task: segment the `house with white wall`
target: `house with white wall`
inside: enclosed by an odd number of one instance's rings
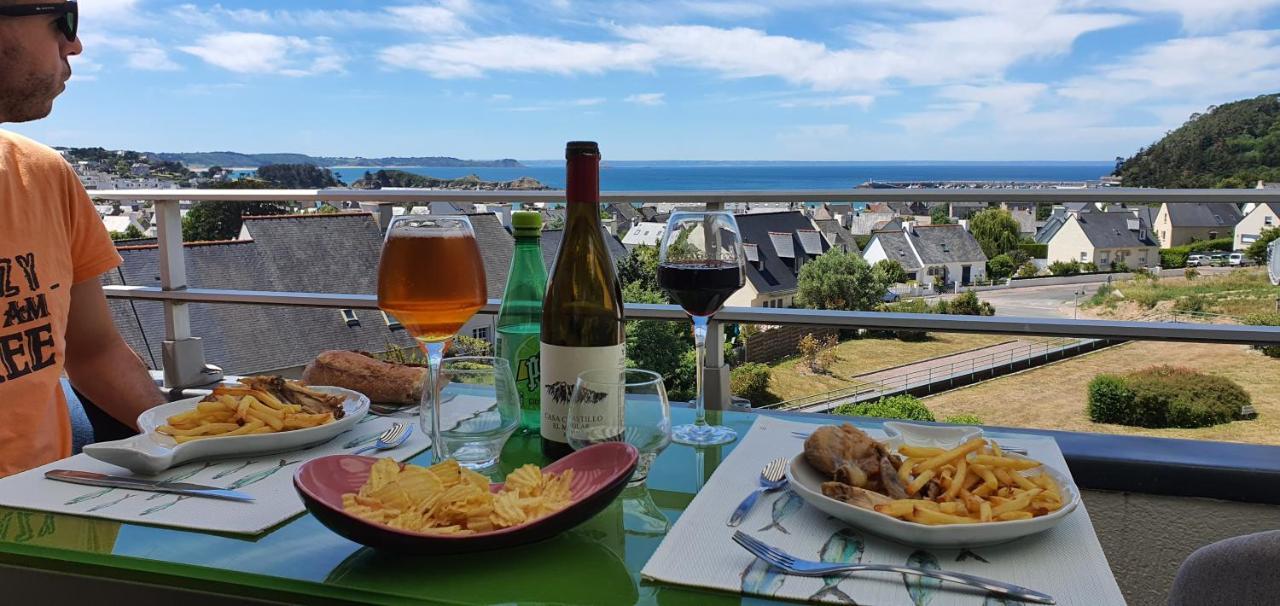
[[[911,221],[903,221],[900,229],[890,229],[873,232],[872,237],[863,253],[863,258],[871,265],[885,259],[891,259],[899,262],[907,273],[908,280],[917,282],[921,287],[932,287],[936,282],[944,287],[958,283],[963,285],[986,279],[985,266],[988,259],[974,237],[969,233],[964,225],[955,224],[935,225],[919,225]]]
[[[1233,250],[1242,250],[1247,248],[1257,240],[1263,230],[1280,227],[1280,203],[1259,203],[1254,206],[1249,213],[1244,216],[1236,226],[1234,230]]]
[[[1073,260],[1082,263],[1095,263],[1101,271],[1122,264],[1131,268],[1154,266],[1159,263],[1158,246],[1144,222],[1132,212],[1127,210],[1116,212],[1070,212],[1048,242],[1048,253],[1047,258],[1049,262],[1068,262]]]
[[[739,214],[735,215],[743,241],[747,264],[745,285],[727,300],[726,306],[787,307],[793,306],[797,288],[798,275],[804,264],[829,250],[831,246],[811,220],[800,211],[780,211],[782,212]]]
[[[1233,203],[1166,203],[1161,206],[1153,224],[1160,248],[1169,248],[1184,245],[1197,240],[1208,240],[1226,237],[1232,234],[1236,225],[1243,218],[1239,207]]]

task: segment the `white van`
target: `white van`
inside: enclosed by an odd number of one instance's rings
[[[1228,265],[1233,266],[1240,266],[1247,265],[1248,263],[1247,259],[1243,253],[1239,252],[1232,252],[1228,258]]]

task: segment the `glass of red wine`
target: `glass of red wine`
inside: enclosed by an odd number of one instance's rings
[[[672,440],[678,443],[700,446],[723,444],[736,440],[736,432],[728,427],[707,424],[702,375],[708,321],[724,304],[729,297],[745,284],[745,260],[739,228],[732,214],[724,211],[677,211],[670,216],[661,246],[657,276],[658,284],[692,319],[696,353],[696,421],[692,424],[672,428]]]

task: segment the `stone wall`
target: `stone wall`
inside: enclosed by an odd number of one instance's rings
[[[769,363],[796,354],[799,341],[807,334],[812,334],[820,341],[838,333],[838,329],[829,327],[802,325],[772,327],[753,334],[745,339],[745,361],[750,362]]]

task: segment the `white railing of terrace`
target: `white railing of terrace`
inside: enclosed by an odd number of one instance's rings
[[[188,304],[198,302],[376,309],[376,296],[366,294],[275,292],[188,288],[184,261],[179,201],[357,202],[382,208],[381,219],[390,218],[390,206],[402,203],[450,202],[508,204],[565,201],[561,191],[346,190],[180,190],[91,191],[93,199],[116,201],[148,201],[154,203],[159,252],[161,287],[105,286],[108,298],[164,301],[166,336],[162,348],[165,385],[175,389],[204,385],[221,379],[220,370],[206,363],[199,337],[191,333]],[[722,342],[723,322],[780,325],[815,325],[883,330],[917,330],[930,331],[1253,344],[1280,344],[1280,327],[1273,327],[967,316],[763,308],[725,308],[709,326],[709,342]],[[601,203],[656,203],[705,204],[710,208],[722,208],[725,203],[770,203],[912,201],[933,202],[1024,202],[1047,203],[1084,202],[1130,203],[1267,202],[1280,203],[1280,190],[1159,190],[1124,188],[1088,189],[883,189],[738,191],[602,192]],[[702,372],[709,407],[721,407],[729,403],[729,371],[720,348],[709,347]],[[682,311],[676,306],[627,305],[628,319],[687,321]],[[497,314],[498,300],[491,300],[481,313]]]

